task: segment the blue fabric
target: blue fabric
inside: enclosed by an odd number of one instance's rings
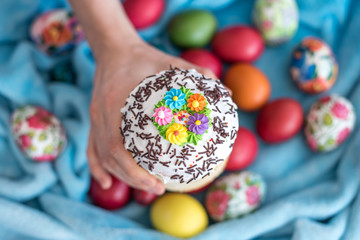
[[[86,195],[89,183],[89,172],[85,153],[89,126],[88,106],[91,97],[92,81],[95,65],[87,44],[83,43],[67,58],[71,60],[77,73],[77,86],[49,82],[48,70],[64,58],[49,58],[40,53],[29,41],[28,29],[31,22],[38,14],[52,8],[69,6],[64,1],[16,0],[1,0],[0,5],[0,239],[145,239],[173,239],[167,235],[151,229],[148,208],[142,207],[133,202],[119,211],[109,212],[97,208],[89,204]],[[359,192],[360,172],[360,161],[359,157],[360,141],[359,121],[360,115],[360,30],[360,2],[356,0],[331,0],[325,1],[303,0],[298,2],[300,10],[300,29],[290,42],[277,47],[268,48],[255,64],[266,73],[272,84],[272,99],[284,96],[292,97],[300,101],[306,113],[311,103],[319,97],[300,92],[290,80],[288,69],[292,49],[304,36],[313,35],[324,39],[333,49],[339,64],[339,78],[330,92],[347,96],[354,104],[358,118],[356,128],[350,138],[338,149],[329,153],[319,154],[311,152],[305,143],[303,133],[282,144],[268,145],[260,141],[260,151],[256,161],[249,169],[263,175],[268,184],[268,193],[264,205],[256,212],[245,217],[212,225],[193,239],[299,239],[360,239],[360,196]],[[24,158],[15,145],[9,129],[9,118],[12,111],[23,104],[34,104],[42,106],[56,114],[64,124],[70,142],[63,155],[53,163],[33,163]],[[171,16],[184,9],[203,8],[213,11],[217,16],[220,28],[235,23],[250,23],[253,0],[229,0],[209,1],[171,0],[167,2],[166,12],[158,24],[141,32],[142,37],[157,47],[174,55],[180,51],[170,44],[164,29]],[[240,124],[254,130],[254,120],[257,114],[240,113]],[[198,199],[203,200],[203,194],[197,194]]]

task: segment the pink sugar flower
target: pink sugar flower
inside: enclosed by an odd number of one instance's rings
[[[258,203],[260,200],[260,194],[258,188],[259,187],[254,186],[250,186],[246,191],[247,201],[249,205],[254,205],[258,204]]]
[[[332,106],[331,111],[337,118],[343,119],[347,119],[347,118],[349,111],[346,106],[340,103],[341,102],[337,102]]]
[[[154,112],[153,117],[155,117],[155,121],[160,125],[166,125],[172,122],[173,115],[171,109],[164,107],[166,106],[162,106],[156,109],[155,110],[155,114]]]

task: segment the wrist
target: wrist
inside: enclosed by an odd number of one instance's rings
[[[104,36],[98,41],[94,43],[90,43],[91,48],[93,52],[95,58],[97,62],[101,62],[115,56],[118,58],[120,53],[123,57],[130,56],[133,51],[140,46],[144,45],[146,43],[136,34],[130,34],[126,35],[122,34],[111,34]]]

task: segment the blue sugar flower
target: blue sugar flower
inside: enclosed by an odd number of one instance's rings
[[[164,98],[165,102],[165,104],[169,106],[172,110],[175,109],[179,109],[186,103],[185,98],[186,95],[179,89],[172,88],[171,90],[167,92]]]

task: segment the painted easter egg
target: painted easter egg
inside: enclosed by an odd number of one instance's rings
[[[208,44],[216,31],[217,23],[215,16],[210,12],[202,10],[190,10],[177,14],[171,21],[168,27],[168,32],[170,39],[173,43],[179,47],[190,48],[203,47]]]
[[[212,48],[216,55],[217,55],[223,60],[227,62],[252,62],[259,58],[262,53],[264,49],[264,44],[260,34],[253,28],[245,25],[236,25],[223,29],[216,34],[212,42]]]
[[[220,78],[222,73],[222,66],[221,62],[214,54],[209,51],[205,49],[192,49],[185,51],[179,56],[182,58],[198,66],[210,69],[218,78]]]
[[[239,170],[247,167],[250,166],[253,161],[254,161],[257,154],[258,148],[258,144],[255,135],[249,130],[243,127],[239,127],[236,140],[235,140],[233,148],[226,166],[226,170],[234,171],[235,170]]]
[[[211,182],[207,184],[206,185],[192,191],[186,193],[192,194],[196,194],[204,191],[208,189],[210,186],[212,182]]]
[[[91,198],[95,205],[105,209],[110,210],[118,209],[124,206],[129,202],[130,198],[130,187],[124,182],[112,176],[112,183],[111,187],[107,189],[103,189],[99,183],[95,179],[91,179],[90,189],[89,191]]]
[[[153,204],[150,211],[150,215],[153,226],[158,230],[177,237],[184,238],[192,237],[206,229],[208,222],[208,218],[206,212],[204,208],[198,200],[187,194],[177,193],[166,193],[166,194],[158,198]]]
[[[304,117],[303,111],[301,106],[296,100],[289,98],[281,98],[273,101],[269,103],[263,108],[261,110],[257,118],[256,127],[258,134],[265,142],[270,143],[277,143],[285,141],[289,139],[298,133],[302,125]]]
[[[261,176],[247,171],[244,172],[232,173],[222,177],[215,181],[207,193],[205,201],[205,204],[207,211],[212,219],[216,221],[221,221],[236,218],[250,213],[259,207],[265,195],[266,186]]]
[[[225,75],[225,85],[231,89],[233,93],[232,97],[234,101],[241,110],[248,111],[253,111],[258,109],[262,107],[266,102],[270,96],[271,90],[271,86],[265,74],[260,70],[254,66],[244,63],[238,63],[231,66],[228,70]]]
[[[274,1],[262,0],[256,0],[253,10],[253,21],[258,29],[261,33],[263,38],[268,45],[277,45],[283,43],[292,38],[295,34],[298,28],[299,23],[299,19],[298,8],[295,0],[278,0]]]
[[[133,197],[135,201],[139,204],[143,206],[147,206],[151,204],[151,203],[155,201],[158,196],[159,195],[154,194],[154,193],[138,189],[133,189],[132,192]]]
[[[39,16],[32,24],[30,33],[32,41],[36,44],[39,49],[46,53],[50,55],[62,55],[70,51],[79,43],[84,39],[84,33],[78,21],[73,14],[73,13],[65,9],[58,9],[51,11],[47,12]]]
[[[11,126],[13,135],[16,142],[19,147],[24,154],[31,159],[38,162],[52,161],[60,155],[66,145],[67,141],[64,128],[58,118],[57,118],[51,113],[40,107],[28,105],[14,111],[11,117]]]
[[[165,8],[165,4],[166,4],[165,0],[124,0],[123,5],[124,9],[129,19],[133,25],[137,29],[143,29],[148,27],[152,25],[158,21],[162,14]]]
[[[312,105],[306,120],[305,134],[307,142],[311,149],[315,151],[325,152],[337,148],[341,143],[345,141],[352,131],[355,124],[355,115],[353,105],[346,98],[336,95],[332,95],[323,97],[314,103]]]
[[[330,47],[326,43],[319,39],[312,37],[307,37],[296,47],[293,53],[291,61],[290,72],[292,78],[298,87],[305,92],[314,94],[326,91],[332,87],[337,79],[338,71],[338,64]]]

